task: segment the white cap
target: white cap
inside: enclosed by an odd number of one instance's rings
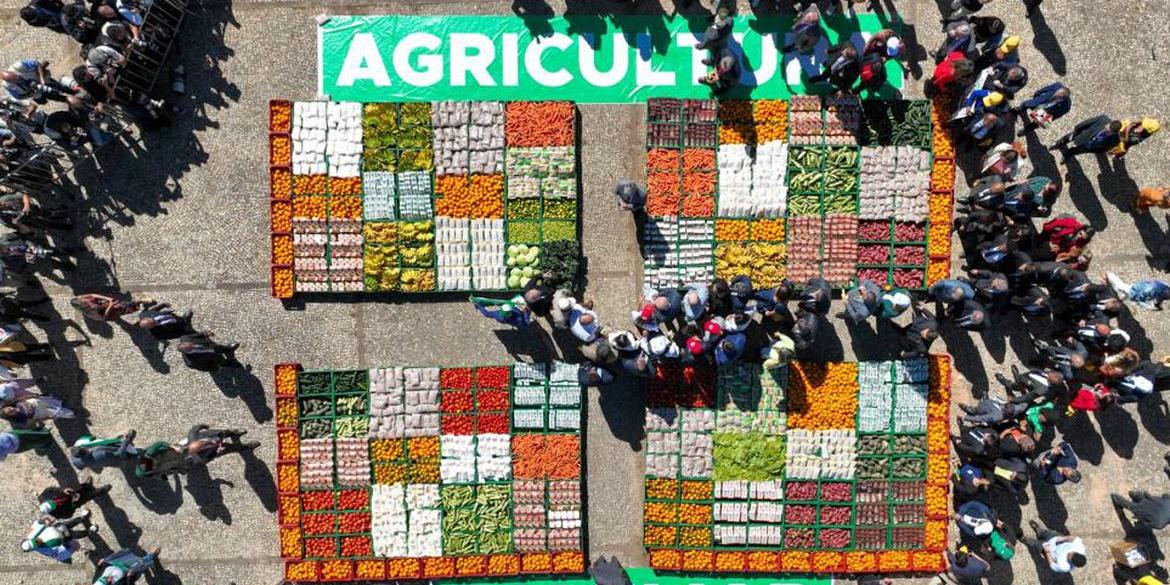
[[[990,521],[984,520],[980,520],[974,527],[974,533],[978,536],[987,536],[993,531],[993,527]]]
[[[886,53],[888,57],[896,57],[901,53],[902,43],[897,37],[892,37],[886,41]]]

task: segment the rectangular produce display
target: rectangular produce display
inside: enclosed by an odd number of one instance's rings
[[[770,372],[757,365],[739,364],[717,368],[660,367],[647,392],[644,541],[653,569],[688,572],[835,573],[903,573],[940,571],[948,531],[950,356],[936,355],[901,361],[846,363],[797,362]]]
[[[295,364],[276,365],[277,471],[281,555],[287,581],[374,581],[581,573],[585,571],[581,417],[582,395],[575,364],[551,363],[459,368],[415,367],[305,371]]]
[[[299,293],[489,291],[516,290],[539,271],[568,272],[579,256],[576,109],[571,102],[448,102],[384,103],[271,101],[270,107],[270,163],[272,235],[272,292],[281,299]],[[576,274],[555,274],[571,280]]]
[[[836,287],[846,288],[861,278],[918,290],[949,274],[950,226],[954,177],[953,147],[939,120],[940,111],[950,106],[922,101],[860,101],[855,97],[793,96],[790,101],[651,99],[647,105],[647,210],[651,217],[643,231],[645,285],[653,287],[680,287],[689,282],[748,275],[757,287],[772,287],[787,277],[798,284],[820,275]]]

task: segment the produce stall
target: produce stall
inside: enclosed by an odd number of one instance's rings
[[[371,581],[511,576],[533,574],[579,574],[585,571],[585,520],[582,508],[582,394],[575,365],[556,362],[470,368],[394,367],[359,370],[305,371],[295,364],[276,365],[277,472],[280,551],[288,581]]]
[[[299,293],[421,293],[451,291],[500,291],[520,289],[530,275],[548,270],[565,283],[575,279],[580,256],[578,184],[575,105],[568,102],[445,102],[383,103],[274,101],[270,103],[270,161],[272,237],[272,293],[280,299]]]
[[[938,118],[940,109],[925,101],[861,101],[854,97],[793,96],[790,101],[772,100],[740,101],[653,99],[647,103],[647,210],[650,216],[643,233],[645,284],[652,287],[680,287],[689,282],[748,275],[757,287],[771,287],[787,277],[799,284],[820,275],[836,287],[848,287],[859,278],[918,290],[949,274],[950,225],[954,180],[953,147]]]
[[[655,570],[694,572],[836,574],[939,572],[947,543],[948,519],[950,356],[933,355],[926,358],[897,361],[849,363],[792,362],[788,367],[766,372],[756,365],[739,364],[717,368],[660,367],[647,390],[644,543]]]

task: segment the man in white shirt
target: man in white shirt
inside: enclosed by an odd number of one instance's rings
[[[1052,572],[1060,574],[1067,574],[1072,572],[1074,568],[1084,567],[1087,562],[1086,551],[1083,541],[1078,537],[1066,536],[1054,531],[1032,519],[1029,524],[1036,534],[1036,539],[1023,537],[1019,540],[1031,548],[1040,549]]]

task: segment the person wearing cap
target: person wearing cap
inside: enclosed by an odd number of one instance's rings
[[[983,502],[978,500],[971,500],[958,507],[955,517],[955,522],[962,535],[968,538],[985,539],[990,535],[998,523],[998,519],[993,509]]]
[[[1134,204],[1134,212],[1138,214],[1143,214],[1148,213],[1151,208],[1170,209],[1170,188],[1146,188],[1140,189]]]
[[[848,37],[841,40],[838,44],[830,48],[827,55],[827,59],[820,74],[808,78],[809,83],[819,83],[827,80],[840,92],[849,92],[860,76],[861,64],[860,57],[856,48]]]
[[[1114,120],[1104,115],[1099,115],[1078,123],[1073,130],[1056,141],[1050,150],[1060,150],[1065,158],[1085,153],[1108,153],[1120,158],[1131,148],[1139,144],[1151,135],[1160,130],[1160,122],[1155,119],[1147,118],[1135,122],[1128,120]]]
[[[1079,460],[1073,448],[1069,443],[1063,441],[1051,449],[1040,454],[1033,463],[1042,479],[1046,484],[1056,486],[1069,482],[1075,484],[1081,481],[1081,475],[1078,469]]]
[[[683,295],[683,301],[682,305],[684,316],[687,322],[695,322],[701,319],[706,311],[709,294],[708,288],[705,284],[699,283],[691,283],[686,286]]]
[[[952,482],[954,486],[954,492],[960,503],[965,501],[974,499],[987,492],[991,482],[980,467],[968,462],[958,467],[952,477]]]
[[[576,299],[572,296],[571,292],[566,289],[559,289],[553,293],[548,313],[554,329],[568,330],[569,326],[569,317],[572,309],[577,303]]]
[[[161,551],[161,547],[157,547],[153,551],[141,557],[129,549],[122,549],[98,561],[97,566],[101,571],[92,585],[131,585],[154,566]]]
[[[980,70],[1000,64],[1014,64],[1018,63],[1018,50],[1022,39],[1016,35],[1009,35],[1000,42],[994,50],[983,52],[975,61],[975,65],[976,69]]]
[[[938,338],[939,323],[928,310],[915,307],[913,311],[913,318],[910,324],[904,327],[899,327],[899,338],[898,345],[902,359],[926,356],[932,343]]]
[[[963,136],[969,139],[976,145],[980,147],[989,146],[998,130],[1006,124],[1003,112],[1004,102],[1003,94],[999,92],[990,92],[976,103],[963,128]]]
[[[876,313],[880,308],[881,288],[875,283],[868,279],[860,279],[857,284],[846,293],[845,300],[845,311],[838,314],[838,318],[844,318],[856,324],[865,321]]]
[[[697,82],[710,86],[714,95],[718,95],[726,92],[738,85],[741,73],[738,61],[733,53],[725,48],[721,53],[712,71],[705,75],[698,78]]]
[[[38,505],[40,512],[62,520],[73,517],[83,505],[103,494],[108,493],[112,486],[108,484],[98,487],[93,486],[92,475],[83,482],[75,486],[49,487],[43,490],[37,497]]]
[[[1115,158],[1122,158],[1133,147],[1143,142],[1148,138],[1159,131],[1161,127],[1160,121],[1154,118],[1144,118],[1135,121],[1122,120],[1118,143],[1106,151]]]
[[[869,55],[873,54],[878,55],[884,58],[897,58],[901,55],[903,48],[903,44],[897,36],[894,30],[886,28],[874,33],[867,41],[863,51],[863,55]]]
[[[1036,91],[1030,99],[1026,100],[1012,110],[1025,123],[1017,135],[1021,136],[1040,127],[1046,127],[1053,121],[1060,119],[1071,111],[1072,102],[1071,97],[1071,90],[1059,82],[1054,82],[1043,87]]]
[[[627,179],[620,180],[615,189],[615,194],[619,209],[630,212],[636,215],[644,214],[647,197],[645,190],[634,182]]]
[[[908,290],[901,288],[894,288],[883,292],[879,300],[879,306],[876,316],[880,319],[895,319],[910,309],[912,302],[912,298]]]
[[[1116,493],[1111,493],[1110,497],[1114,505],[1132,512],[1136,520],[1135,527],[1161,530],[1170,524],[1170,494],[1164,494],[1160,496],[1151,496],[1148,492],[1139,490],[1130,490],[1128,500]]]
[[[1006,99],[1011,99],[1026,86],[1029,79],[1027,69],[1017,64],[1006,62],[998,62],[990,67],[991,71],[984,84],[984,88],[1002,93]]]
[[[91,525],[89,520],[90,514],[89,510],[82,510],[77,516],[63,520],[58,520],[50,516],[43,516],[34,522],[29,533],[21,543],[21,550],[25,552],[35,552],[63,563],[70,564],[74,553],[80,548],[77,539],[92,537],[97,531],[97,527]],[[77,530],[73,527],[83,524],[84,530]]]

